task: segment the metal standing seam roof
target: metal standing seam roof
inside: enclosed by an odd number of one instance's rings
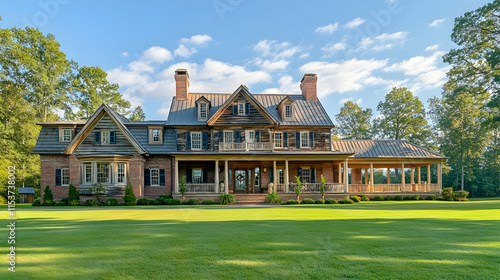
[[[332,140],[332,151],[349,152],[355,153],[354,157],[357,158],[426,158],[445,159],[446,157],[411,143],[405,140]]]
[[[293,126],[329,126],[334,127],[333,123],[319,100],[306,101],[302,95],[272,94],[254,94],[255,99],[262,104],[271,115],[278,120],[280,125]],[[224,103],[233,94],[219,93],[189,93],[187,100],[177,100],[174,96],[167,121],[167,125],[206,125],[206,121],[198,121],[197,116],[196,105],[195,103],[202,95],[211,102],[208,119],[216,113]],[[295,101],[294,121],[282,121],[277,108],[280,102],[288,96]]]
[[[35,194],[34,188],[28,187],[20,187],[22,188],[18,188],[19,195],[20,194]]]

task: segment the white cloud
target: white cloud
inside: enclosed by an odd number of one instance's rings
[[[198,34],[200,35],[195,35],[190,38],[182,38],[181,41],[182,44],[187,44],[187,45],[191,44],[196,45],[204,45],[211,41],[212,39],[212,37],[208,35],[204,34]]]
[[[270,88],[266,89],[261,93],[268,94],[281,94],[288,93],[286,94],[300,93],[300,81],[298,81],[294,82],[292,77],[289,75],[285,75],[279,79],[279,88]]]
[[[310,55],[309,53],[304,53],[300,55],[299,58],[302,59],[308,58]]]
[[[438,19],[433,21],[433,22],[428,25],[431,27],[437,28],[441,27],[442,23],[447,19],[445,18],[441,18],[443,19]]]
[[[174,51],[174,55],[182,57],[187,58],[191,57],[193,54],[197,52],[199,47],[205,47],[212,39],[212,37],[208,35],[204,34],[199,34],[201,35],[195,35],[189,38],[181,38],[179,47],[175,50]]]
[[[328,54],[332,54],[338,51],[346,49],[347,45],[345,42],[341,42],[337,43],[329,43],[325,45],[325,46],[321,48],[322,51]]]
[[[349,101],[352,101],[352,98],[350,97],[348,98],[344,98],[339,100],[339,104],[343,104],[342,105]],[[358,104],[358,105],[362,103],[362,98],[358,98],[360,99],[357,99],[354,103]]]
[[[142,56],[142,59],[148,62],[152,62],[163,63],[165,62],[173,59],[171,52],[165,48],[157,46],[153,46],[144,52]]]
[[[397,63],[385,68],[384,71],[389,72],[402,71],[406,75],[418,75],[436,69],[437,67],[436,65],[438,61],[443,56],[444,52],[439,51],[432,54],[432,55],[427,57],[423,56],[416,56],[404,61]]]
[[[328,24],[328,25],[316,28],[315,32],[317,33],[321,33],[325,34],[327,33],[331,34],[338,29],[338,23],[334,23],[336,24]]]
[[[389,33],[384,33],[380,35],[373,37],[365,37],[360,41],[359,46],[357,50],[362,51],[370,50],[373,51],[378,52],[386,50],[390,50],[397,46],[403,46],[406,40],[408,32],[399,31],[401,32]]]
[[[193,54],[197,52],[196,48],[192,47],[188,49],[182,44],[175,50],[174,51],[174,55],[176,56],[180,56],[186,58],[188,58]]]
[[[347,23],[345,25],[346,28],[352,29],[366,22],[366,19],[363,19],[359,17],[357,18],[353,19],[355,20],[350,21]]]
[[[128,52],[123,52],[122,51],[121,56],[126,57],[130,56],[129,55]]]
[[[270,71],[283,70],[289,65],[290,61],[284,60],[270,61],[272,60],[263,60],[259,58],[258,58],[254,60],[255,64],[261,67],[262,70],[270,72]]]
[[[276,59],[282,59],[289,58],[301,51],[301,47],[292,45],[290,42],[284,42],[280,43],[275,40],[261,40],[253,47],[254,51],[258,52],[260,57],[265,57],[270,56]]]
[[[439,49],[439,45],[437,44],[433,45],[431,45],[426,48],[425,51],[434,51],[438,49]]]

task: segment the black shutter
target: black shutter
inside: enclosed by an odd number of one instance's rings
[[[317,169],[313,168],[311,170],[311,176],[310,180],[311,182],[309,183],[316,183],[316,170]]]
[[[313,147],[314,147],[314,132],[309,132],[309,139],[310,145],[308,146]]]
[[[207,183],[208,174],[207,169],[203,169],[203,178],[202,182],[205,183]]]
[[[301,147],[300,144],[300,132],[296,132],[296,148],[300,148]]]
[[[101,132],[99,131],[95,131],[95,145],[100,145],[101,143]]]
[[[223,141],[223,131],[219,131],[218,134],[219,139],[219,143],[222,143]]]
[[[116,144],[116,131],[110,131],[110,144]]]
[[[297,170],[297,176],[301,178],[299,179],[302,179],[301,174],[302,176],[302,170],[303,169],[299,168]]]
[[[208,147],[208,132],[202,132],[202,149],[207,149]]]
[[[191,139],[190,132],[186,132],[186,149],[189,150],[191,149]]]
[[[250,115],[250,103],[245,103],[245,109],[246,115]]]
[[[261,133],[258,129],[256,132],[255,130],[255,142],[260,143],[261,141]]]
[[[270,183],[274,183],[274,168],[270,168]]]
[[[165,169],[159,169],[160,182],[160,186],[165,186]]]
[[[186,183],[192,183],[192,169],[188,168],[186,171]]]
[[[235,132],[235,142],[237,143],[241,143],[242,141],[241,135],[241,131],[237,130]]]
[[[288,147],[288,134],[289,133],[285,132],[283,134],[283,147]]]
[[[237,115],[238,114],[238,110],[237,105],[233,105],[233,115]]]
[[[61,169],[55,169],[55,184],[58,186],[62,185],[62,178]]]
[[[145,186],[149,186],[151,185],[150,180],[150,169],[144,169],[144,184]]]

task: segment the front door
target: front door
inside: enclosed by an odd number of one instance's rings
[[[247,191],[247,183],[246,170],[235,170],[235,192],[238,193],[246,193]]]

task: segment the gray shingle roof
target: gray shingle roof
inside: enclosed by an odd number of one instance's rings
[[[404,140],[332,140],[332,150],[335,151],[355,153],[355,158],[426,158],[445,159],[446,157],[416,145]]]
[[[302,95],[270,94],[254,94],[253,96],[266,108],[269,113],[279,121],[280,125],[295,126],[324,126],[333,127],[333,123],[319,100],[306,101]],[[214,93],[189,93],[187,100],[178,100],[174,97],[171,106],[169,116],[167,121],[167,125],[206,125],[206,122],[201,122],[197,120],[197,114],[195,102],[202,96],[206,98],[212,103],[209,112],[209,119],[218,110],[232,94]],[[281,121],[277,107],[282,100],[288,96],[293,99],[296,105],[294,115],[294,121]]]
[[[35,154],[62,154],[64,150],[68,144],[68,142],[59,142],[59,127],[42,127],[37,140],[36,144],[32,153]]]
[[[18,188],[19,195],[20,194],[35,194],[34,188],[28,187],[20,187],[22,188]]]

